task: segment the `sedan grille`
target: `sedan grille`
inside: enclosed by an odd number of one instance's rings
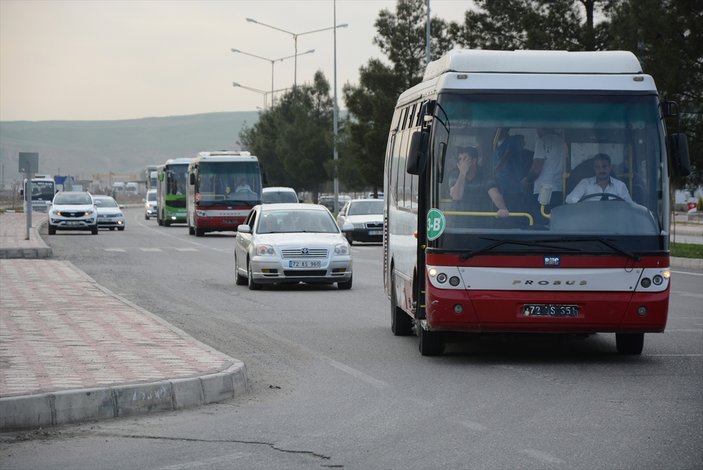
[[[327,258],[328,254],[328,250],[323,248],[324,249],[302,248],[295,249],[286,249],[282,250],[282,259],[299,258]]]
[[[286,277],[322,277],[326,276],[326,270],[284,270],[283,272]]]
[[[62,217],[68,217],[66,218],[77,217],[81,217],[85,216],[85,211],[63,211],[58,214],[58,215]]]

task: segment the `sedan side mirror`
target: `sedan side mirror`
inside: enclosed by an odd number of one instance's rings
[[[251,233],[251,228],[249,225],[245,224],[242,224],[237,227],[237,232],[246,233]]]
[[[344,223],[342,228],[342,232],[352,232],[354,231],[354,227],[352,223]]]

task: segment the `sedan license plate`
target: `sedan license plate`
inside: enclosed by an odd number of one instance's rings
[[[290,260],[289,263],[289,267],[292,268],[317,268],[321,267],[321,261],[317,260],[311,261],[298,261]]]
[[[76,221],[68,221],[64,224],[71,226],[75,226],[80,225],[80,222]]]
[[[383,232],[379,230],[370,230],[368,233],[369,236],[381,236]]]
[[[525,304],[523,307],[523,312],[525,316],[560,317],[577,317],[579,313],[579,306],[575,305],[549,304]]]

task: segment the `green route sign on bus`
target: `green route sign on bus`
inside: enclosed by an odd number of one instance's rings
[[[428,211],[427,216],[427,238],[431,241],[436,239],[440,237],[444,231],[446,224],[446,220],[443,213],[439,209],[433,208]]]

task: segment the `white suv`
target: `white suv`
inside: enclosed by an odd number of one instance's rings
[[[98,235],[98,228],[97,209],[90,193],[86,192],[71,192],[61,191],[55,195],[49,210],[48,225],[48,234],[53,235],[59,230],[83,230],[90,231],[94,235]]]

